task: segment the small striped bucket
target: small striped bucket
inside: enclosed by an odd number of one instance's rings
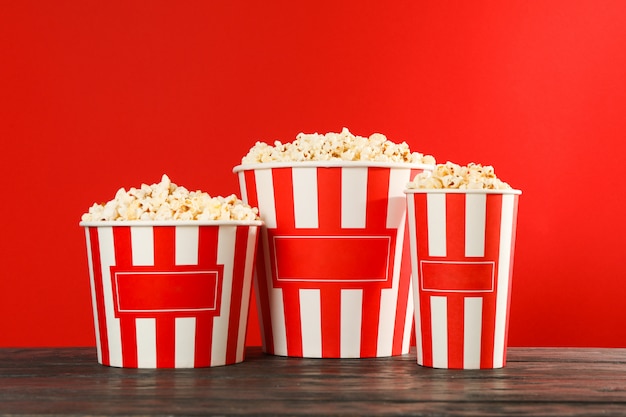
[[[131,368],[189,368],[227,365],[242,362],[244,358],[244,347],[254,264],[260,221],[102,221],[80,223],[85,229],[96,339],[98,362],[108,366]]]
[[[415,311],[415,327],[418,364],[426,367],[457,369],[487,369],[505,367],[510,293],[519,196],[520,190],[434,190],[410,189],[406,191],[407,199]]]
[[[235,167],[244,201],[259,208],[259,214],[264,223],[261,232],[255,277],[255,287],[264,352],[276,355],[297,357],[340,358],[384,357],[407,353],[410,345],[413,321],[413,303],[406,231],[406,198],[403,192],[405,186],[416,174],[432,167],[428,165],[349,162],[330,162],[270,163]]]

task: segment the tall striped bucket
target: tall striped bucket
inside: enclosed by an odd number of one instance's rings
[[[428,165],[349,162],[331,162],[269,163],[235,167],[244,201],[259,208],[259,213],[264,225],[261,230],[255,277],[255,288],[264,351],[271,354],[291,357],[342,358],[384,357],[408,353],[412,333],[413,309],[406,228],[406,199],[403,193],[404,187],[416,174],[432,167]]]
[[[189,368],[227,365],[242,362],[244,358],[244,347],[254,264],[260,221],[103,221],[99,222],[80,222],[85,229],[98,360],[102,365],[130,368]]]
[[[479,369],[500,368],[505,366],[509,308],[519,195],[520,190],[420,190],[406,189],[414,292],[417,363],[426,367],[457,369]]]

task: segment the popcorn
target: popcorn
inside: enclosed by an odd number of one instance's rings
[[[446,164],[437,164],[432,172],[425,171],[416,175],[413,181],[407,184],[407,188],[432,189],[511,189],[511,186],[497,178],[493,166],[482,166],[481,164],[471,163],[466,166],[462,166],[448,161]]]
[[[114,199],[102,204],[94,204],[87,213],[82,215],[82,221],[111,221],[134,220],[259,220],[258,209],[245,204],[233,194],[227,197],[212,197],[207,193],[199,191],[189,191],[184,187],[175,185],[164,173],[160,183],[150,185],[142,184],[140,188],[132,188],[128,191],[121,187],[117,192]]]
[[[369,138],[353,135],[345,126],[341,133],[311,134],[299,133],[293,142],[284,144],[279,141],[275,141],[273,146],[258,141],[250,150],[246,156],[242,158],[242,164],[249,164],[273,162],[329,161],[339,160],[352,161],[394,162],[436,164],[433,156],[410,151],[408,144],[404,142],[397,144],[388,140],[385,136],[379,133],[372,134]]]

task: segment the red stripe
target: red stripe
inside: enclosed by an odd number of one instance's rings
[[[423,294],[420,298],[420,308],[422,344],[422,353],[423,365],[429,367],[433,367],[432,335],[431,318],[431,309],[430,296]]]
[[[124,367],[136,368],[138,366],[137,353],[136,328],[135,317],[120,316],[120,323],[122,355],[122,361]],[[113,228],[113,232],[115,255],[115,263],[118,268],[132,267],[132,251],[130,227],[126,226],[117,226]]]
[[[446,194],[446,248],[447,258],[451,260],[463,259],[465,256],[465,194]]]
[[[448,344],[448,368],[457,369],[463,369],[464,335],[464,296],[460,295],[447,295],[447,310]]]
[[[361,323],[361,357],[373,357],[377,356],[377,347],[379,327],[380,297],[380,290],[363,290],[362,322]]]
[[[250,228],[249,226],[237,226],[235,246],[235,255],[233,269],[233,273],[230,308],[227,345],[225,363],[230,364],[235,363],[237,359],[237,351],[239,332],[239,324],[241,320],[246,320],[248,317],[241,317],[241,307],[244,295],[243,292],[244,277],[246,259],[248,235]]]
[[[112,228],[114,241],[115,261],[115,265],[119,267],[128,267],[132,266],[132,257],[131,234],[129,226],[116,226]]]
[[[287,287],[282,289],[284,308],[285,330],[286,334],[287,356],[303,356],[302,337],[301,314],[299,296],[299,289],[292,287]]]
[[[402,253],[399,284],[397,302],[397,307],[394,332],[392,351],[392,355],[398,355],[402,354],[402,347],[404,338],[406,317],[410,295],[409,293],[411,277],[411,268],[409,243],[408,224],[405,224],[404,237]]]
[[[171,368],[175,366],[175,320],[174,316],[166,315],[160,315],[155,318],[156,332],[156,342],[157,364],[157,368]],[[158,226],[153,228],[154,242],[154,266],[166,269],[175,266],[175,227],[166,227]]]
[[[390,168],[368,168],[367,191],[366,224],[367,231],[378,230],[386,230],[388,204]]]
[[[295,228],[294,202],[293,191],[293,187],[292,168],[274,168],[272,171],[274,194],[277,229],[286,229],[290,230]]]
[[[153,226],[154,246],[154,264],[156,267],[167,268],[175,266],[175,227],[171,226]]]
[[[255,175],[255,170],[247,170],[243,171],[245,184],[240,184],[240,188],[245,186],[247,202],[250,206],[258,208],[258,198],[256,186]]]
[[[195,340],[194,363],[194,367],[207,367],[211,365],[211,347],[212,341],[213,317],[206,315],[198,315],[196,318],[196,335]]]
[[[94,286],[96,309],[102,365],[110,365],[109,346],[108,339],[107,322],[105,310],[102,271],[102,265],[100,253],[98,227],[88,227],[89,241],[92,257]]]
[[[157,362],[156,364],[157,368],[171,368],[175,367],[175,316],[164,316],[155,319],[156,329]]]
[[[341,186],[342,170],[339,168],[317,168],[318,194],[318,213],[319,229],[327,233],[335,233],[340,234],[341,226]]]
[[[341,357],[340,346],[341,334],[340,330],[341,322],[341,290],[337,288],[325,288],[320,289],[321,313],[322,357],[335,358]]]
[[[213,316],[205,315],[198,315],[196,319],[195,354],[195,367],[206,367],[211,365],[211,350],[213,327]],[[219,228],[211,226],[200,226],[198,240],[198,265],[203,266],[208,268],[213,267],[217,264],[217,253]]]
[[[498,291],[498,267],[502,202],[502,195],[487,195],[486,202],[485,241],[485,255],[484,259],[495,261],[494,272],[494,292],[485,294],[483,298],[483,313],[482,328],[481,351],[481,368],[493,368],[493,363],[494,341],[495,325],[496,295]]]

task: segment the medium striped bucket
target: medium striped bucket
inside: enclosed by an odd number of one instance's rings
[[[411,190],[406,190],[407,198],[416,324],[417,364],[436,368],[467,369],[502,368],[505,364],[511,279],[512,273],[519,190]]]
[[[130,368],[192,368],[233,364],[244,361],[244,347],[254,264],[260,221],[116,221],[112,222],[80,222],[85,227],[98,360],[103,365]]]
[[[405,238],[406,198],[403,192],[405,186],[416,174],[432,166],[417,164],[338,162],[271,163],[239,166],[233,169],[238,176],[243,200],[257,208],[264,223],[261,232],[255,279],[255,289],[264,351],[275,355],[301,357],[355,358],[400,355],[408,352],[412,333],[413,309],[407,239]]]

